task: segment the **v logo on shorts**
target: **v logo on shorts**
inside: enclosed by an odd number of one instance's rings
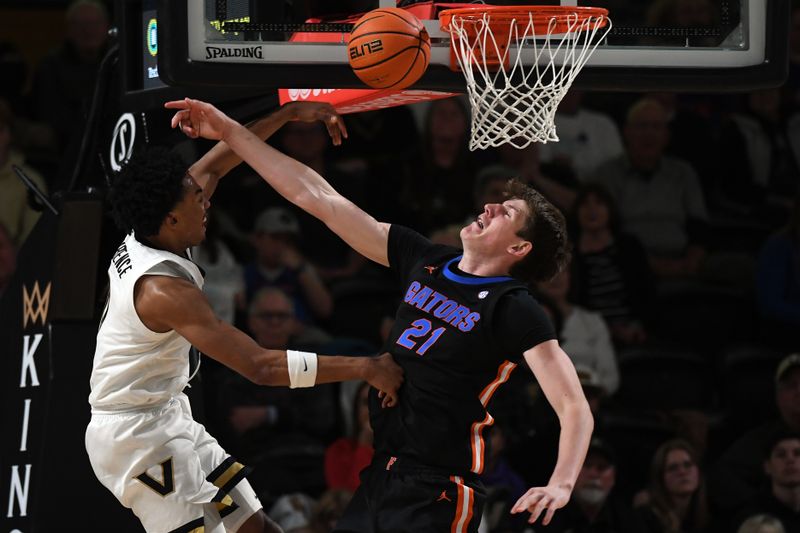
[[[137,479],[148,487],[162,496],[166,496],[174,491],[174,483],[172,457],[171,457],[161,463],[161,465],[163,482],[159,482],[151,476],[146,471],[135,477]]]
[[[441,501],[445,500],[452,503],[452,501],[446,494],[446,490],[443,490],[440,495],[436,501]]]

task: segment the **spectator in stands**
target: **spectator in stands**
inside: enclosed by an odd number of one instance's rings
[[[503,144],[496,149],[501,164],[515,171],[512,175],[534,187],[564,213],[568,213],[571,209],[575,196],[575,191],[579,183],[571,167],[555,164],[543,164],[540,159],[541,143],[531,143],[527,147],[520,149],[511,144]]]
[[[797,334],[800,323],[800,194],[798,194],[789,222],[784,228],[769,238],[763,246],[759,254],[757,270],[757,294],[759,309],[765,328],[765,334],[770,341],[783,348],[791,350],[800,349],[800,341]]]
[[[736,147],[741,149],[746,157],[747,179],[746,183],[738,183],[738,190],[731,191],[736,199],[747,205],[759,209],[755,211],[763,218],[777,212],[783,214],[790,208],[792,200],[800,185],[800,116],[790,113],[782,97],[781,88],[769,88],[755,91],[746,96],[745,112],[735,113],[731,117],[738,137]]]
[[[335,433],[338,420],[335,397],[335,385],[318,386],[312,389],[293,389],[258,386],[235,374],[223,385],[220,394],[223,415],[232,433],[238,455],[250,464],[261,463],[259,455],[266,450],[276,451],[293,446],[303,446],[322,455],[324,446]],[[264,348],[316,351],[316,346],[303,344],[294,340],[292,335],[295,318],[292,302],[279,288],[267,287],[258,291],[249,308],[248,325],[255,341]],[[319,478],[322,479],[322,465],[320,460]],[[270,474],[264,470],[265,477]]]
[[[653,271],[662,278],[691,276],[696,274],[706,251],[701,245],[707,214],[703,193],[694,170],[687,162],[664,155],[669,136],[666,111],[659,102],[649,97],[636,102],[628,111],[623,133],[627,153],[599,167],[594,178],[608,188],[619,209],[623,229],[637,237],[647,250]]]
[[[603,417],[601,413],[604,400],[608,397],[609,393],[594,370],[582,364],[578,363],[575,368],[585,396],[595,419],[595,429],[594,434],[597,435],[603,433]]]
[[[647,527],[643,530],[652,533],[676,533],[680,532],[695,533],[709,531],[711,520],[707,495],[696,453],[689,443],[678,438],[662,444],[656,451],[653,458],[650,475],[650,483],[645,497],[646,503],[639,508]]]
[[[475,173],[478,167],[475,153],[468,151],[470,116],[464,101],[457,97],[432,101],[426,115],[419,152],[404,165],[400,177],[401,190],[397,201],[398,215],[401,222],[413,222],[413,226],[425,234],[453,223],[460,222],[472,211],[472,195]]]
[[[621,231],[619,217],[613,198],[603,186],[595,183],[588,183],[579,190],[572,213],[573,240],[575,244],[572,266],[572,295],[576,303],[601,314],[608,325],[614,340],[623,345],[642,344],[648,337],[645,326],[654,292],[653,278],[644,249],[636,238]]]
[[[759,514],[746,519],[738,528],[737,533],[787,533],[780,521],[776,518],[770,515],[763,514]]]
[[[364,207],[373,200],[368,193],[367,176],[364,172],[346,171],[331,161],[330,140],[323,123],[308,123],[295,121],[285,124],[278,133],[278,142],[284,153],[310,167],[321,175],[325,175],[332,186],[339,192],[358,205]],[[320,277],[326,280],[340,278],[352,275],[366,263],[365,259],[355,252],[316,218],[291,206],[292,212],[297,219],[303,240],[297,243],[300,250],[316,267]],[[286,201],[272,190],[273,199],[269,205],[277,205]]]
[[[507,514],[517,500],[523,496],[527,489],[526,482],[509,462],[507,456],[507,448],[508,430],[504,424],[496,421],[490,429],[486,441],[486,461],[483,473],[479,476],[481,481],[487,489],[487,499],[495,504],[485,508],[484,514],[490,521],[491,531],[508,527],[517,532],[525,523],[525,516],[514,516]],[[491,513],[498,516],[489,516],[496,504],[503,510],[499,513]]]
[[[15,117],[14,124],[14,136],[15,144],[20,151],[25,153],[32,165],[47,174],[50,169],[57,166],[58,161],[55,151],[55,139],[51,128],[45,123],[31,120],[27,102],[28,64],[20,49],[14,43],[0,41],[0,100],[6,101]]]
[[[353,430],[350,436],[337,439],[325,450],[325,477],[328,489],[344,489],[352,493],[357,489],[360,483],[359,473],[371,462],[374,450],[372,446],[373,435],[369,420],[368,395],[370,387],[368,383],[364,382],[358,388],[354,397],[353,416]]]
[[[609,330],[600,314],[575,305],[569,300],[570,286],[570,269],[566,268],[549,281],[537,284],[537,290],[553,302],[563,318],[563,325],[558,334],[561,345],[567,347],[565,350],[576,365],[580,364],[590,368],[597,373],[600,382],[609,394],[613,394],[619,386],[619,371],[617,366],[616,357]]]
[[[769,445],[765,450],[763,468],[769,481],[741,513],[742,518],[760,514],[768,514],[778,519],[786,532],[793,532],[800,531],[800,433],[792,432],[779,432],[774,436]]]
[[[473,211],[468,218],[472,219],[474,213],[479,213],[483,211],[486,204],[497,203],[501,203],[506,199],[505,194],[505,187],[509,179],[516,177],[517,171],[513,168],[500,164],[493,164],[483,168],[477,173],[473,193]]]
[[[348,142],[342,144],[334,153],[336,167],[346,172],[361,175],[384,175],[384,171],[405,162],[418,145],[419,135],[413,113],[410,106],[395,106],[389,108],[350,114],[347,118]]]
[[[560,141],[541,145],[540,149],[542,162],[564,166],[581,181],[585,181],[604,162],[623,155],[623,143],[617,126],[610,117],[603,113],[586,109],[582,106],[583,92],[573,88],[567,94],[559,105],[554,119]]]
[[[323,493],[314,509],[311,519],[310,528],[307,533],[327,533],[332,532],[336,524],[343,514],[352,497],[352,493],[348,491],[340,489],[333,489]]]
[[[638,514],[632,512],[629,504],[618,497],[614,490],[616,483],[616,458],[614,452],[604,440],[594,437],[591,442],[586,458],[576,481],[573,497],[567,505],[545,530],[550,531],[580,533],[639,533],[645,530]]]
[[[207,297],[216,316],[231,324],[235,322],[236,296],[243,291],[242,268],[238,263],[229,248],[219,235],[219,223],[216,217],[209,216],[206,232],[206,238],[201,244],[194,248],[192,258],[202,269],[205,275],[203,290]]]
[[[721,189],[729,189],[731,181],[741,181],[743,175],[747,175],[747,165],[746,154],[731,150],[730,125],[730,115],[718,96],[710,95],[679,95],[673,92],[657,92],[648,95],[663,105],[667,115],[670,134],[668,146],[665,151],[668,155],[687,161],[696,171],[703,189],[708,209],[721,211],[728,207]]]
[[[1,299],[10,283],[16,269],[16,250],[10,234],[4,224],[0,221],[0,297]]]
[[[300,229],[297,219],[287,208],[271,207],[262,212],[255,221],[253,240],[257,255],[256,261],[244,267],[245,302],[250,303],[257,292],[264,287],[278,287],[290,296],[295,306],[295,315],[301,323],[310,324],[328,317],[332,311],[333,303],[331,295],[314,268],[299,251]]]
[[[712,493],[715,497],[715,506],[726,512],[734,511],[753,499],[758,489],[765,483],[762,458],[774,435],[781,432],[800,432],[800,354],[796,353],[787,356],[779,364],[775,373],[776,395],[776,402],[779,413],[779,419],[768,421],[739,438],[721,457],[714,469],[712,479]]]
[[[0,99],[0,221],[10,235],[12,241],[17,249],[19,249],[36,223],[40,215],[30,207],[27,200],[29,191],[13,170],[12,165],[20,167],[27,176],[34,182],[43,193],[47,194],[47,188],[43,179],[35,170],[25,164],[25,157],[13,148],[13,137],[14,117],[7,103]]]
[[[269,510],[268,515],[280,528],[285,533],[311,533],[312,522],[316,503],[313,498],[301,492],[293,492],[279,496]]]
[[[108,46],[109,15],[104,3],[97,0],[76,0],[68,7],[65,17],[65,40],[63,44],[44,58],[36,70],[32,92],[33,107],[39,119],[51,125],[62,148],[66,147],[73,133],[79,131],[85,120],[85,114],[93,94],[98,68]]]

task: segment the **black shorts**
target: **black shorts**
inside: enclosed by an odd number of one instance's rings
[[[426,533],[476,533],[480,524],[485,498],[485,488],[474,476],[466,478],[419,466],[402,459],[376,457],[368,468],[361,473],[361,483],[335,529],[336,533],[398,533],[403,532]]]

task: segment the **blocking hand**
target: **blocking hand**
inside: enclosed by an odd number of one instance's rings
[[[196,138],[200,137],[213,140],[221,140],[226,132],[235,122],[211,104],[198,100],[187,98],[181,100],[172,101],[165,103],[165,109],[178,109],[171,121],[171,128],[178,127],[184,134],[191,138]]]
[[[308,122],[321,121],[326,127],[334,145],[341,145],[343,137],[347,139],[348,135],[343,119],[331,104],[323,102],[293,102],[283,105],[290,110],[292,118],[299,121]]]
[[[403,381],[403,371],[400,366],[396,364],[392,357],[388,352],[381,355],[371,358],[370,370],[366,379],[369,384],[379,390],[379,396],[382,400],[382,407],[392,407],[396,405],[398,397],[397,393]]]

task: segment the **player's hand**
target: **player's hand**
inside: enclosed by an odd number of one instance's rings
[[[395,362],[389,352],[382,355],[370,358],[370,362],[365,380],[379,391],[378,395],[382,400],[382,407],[394,407],[397,403],[397,393],[403,381],[403,371]]]
[[[558,485],[549,485],[545,487],[535,487],[528,490],[515,504],[511,509],[511,513],[515,514],[528,511],[532,514],[527,521],[532,524],[537,520],[542,513],[546,511],[542,523],[545,526],[549,524],[556,510],[565,506],[569,500],[571,492],[568,488]]]
[[[315,102],[305,101],[303,102],[292,102],[284,105],[290,110],[292,119],[305,122],[310,122],[321,121],[326,127],[334,145],[341,145],[343,137],[347,139],[348,135],[347,130],[342,117],[331,104],[323,102]]]
[[[178,127],[184,134],[191,138],[196,138],[200,137],[213,140],[221,140],[235,122],[211,104],[197,100],[186,98],[182,100],[171,101],[164,104],[166,109],[178,109],[171,121],[171,128]]]

